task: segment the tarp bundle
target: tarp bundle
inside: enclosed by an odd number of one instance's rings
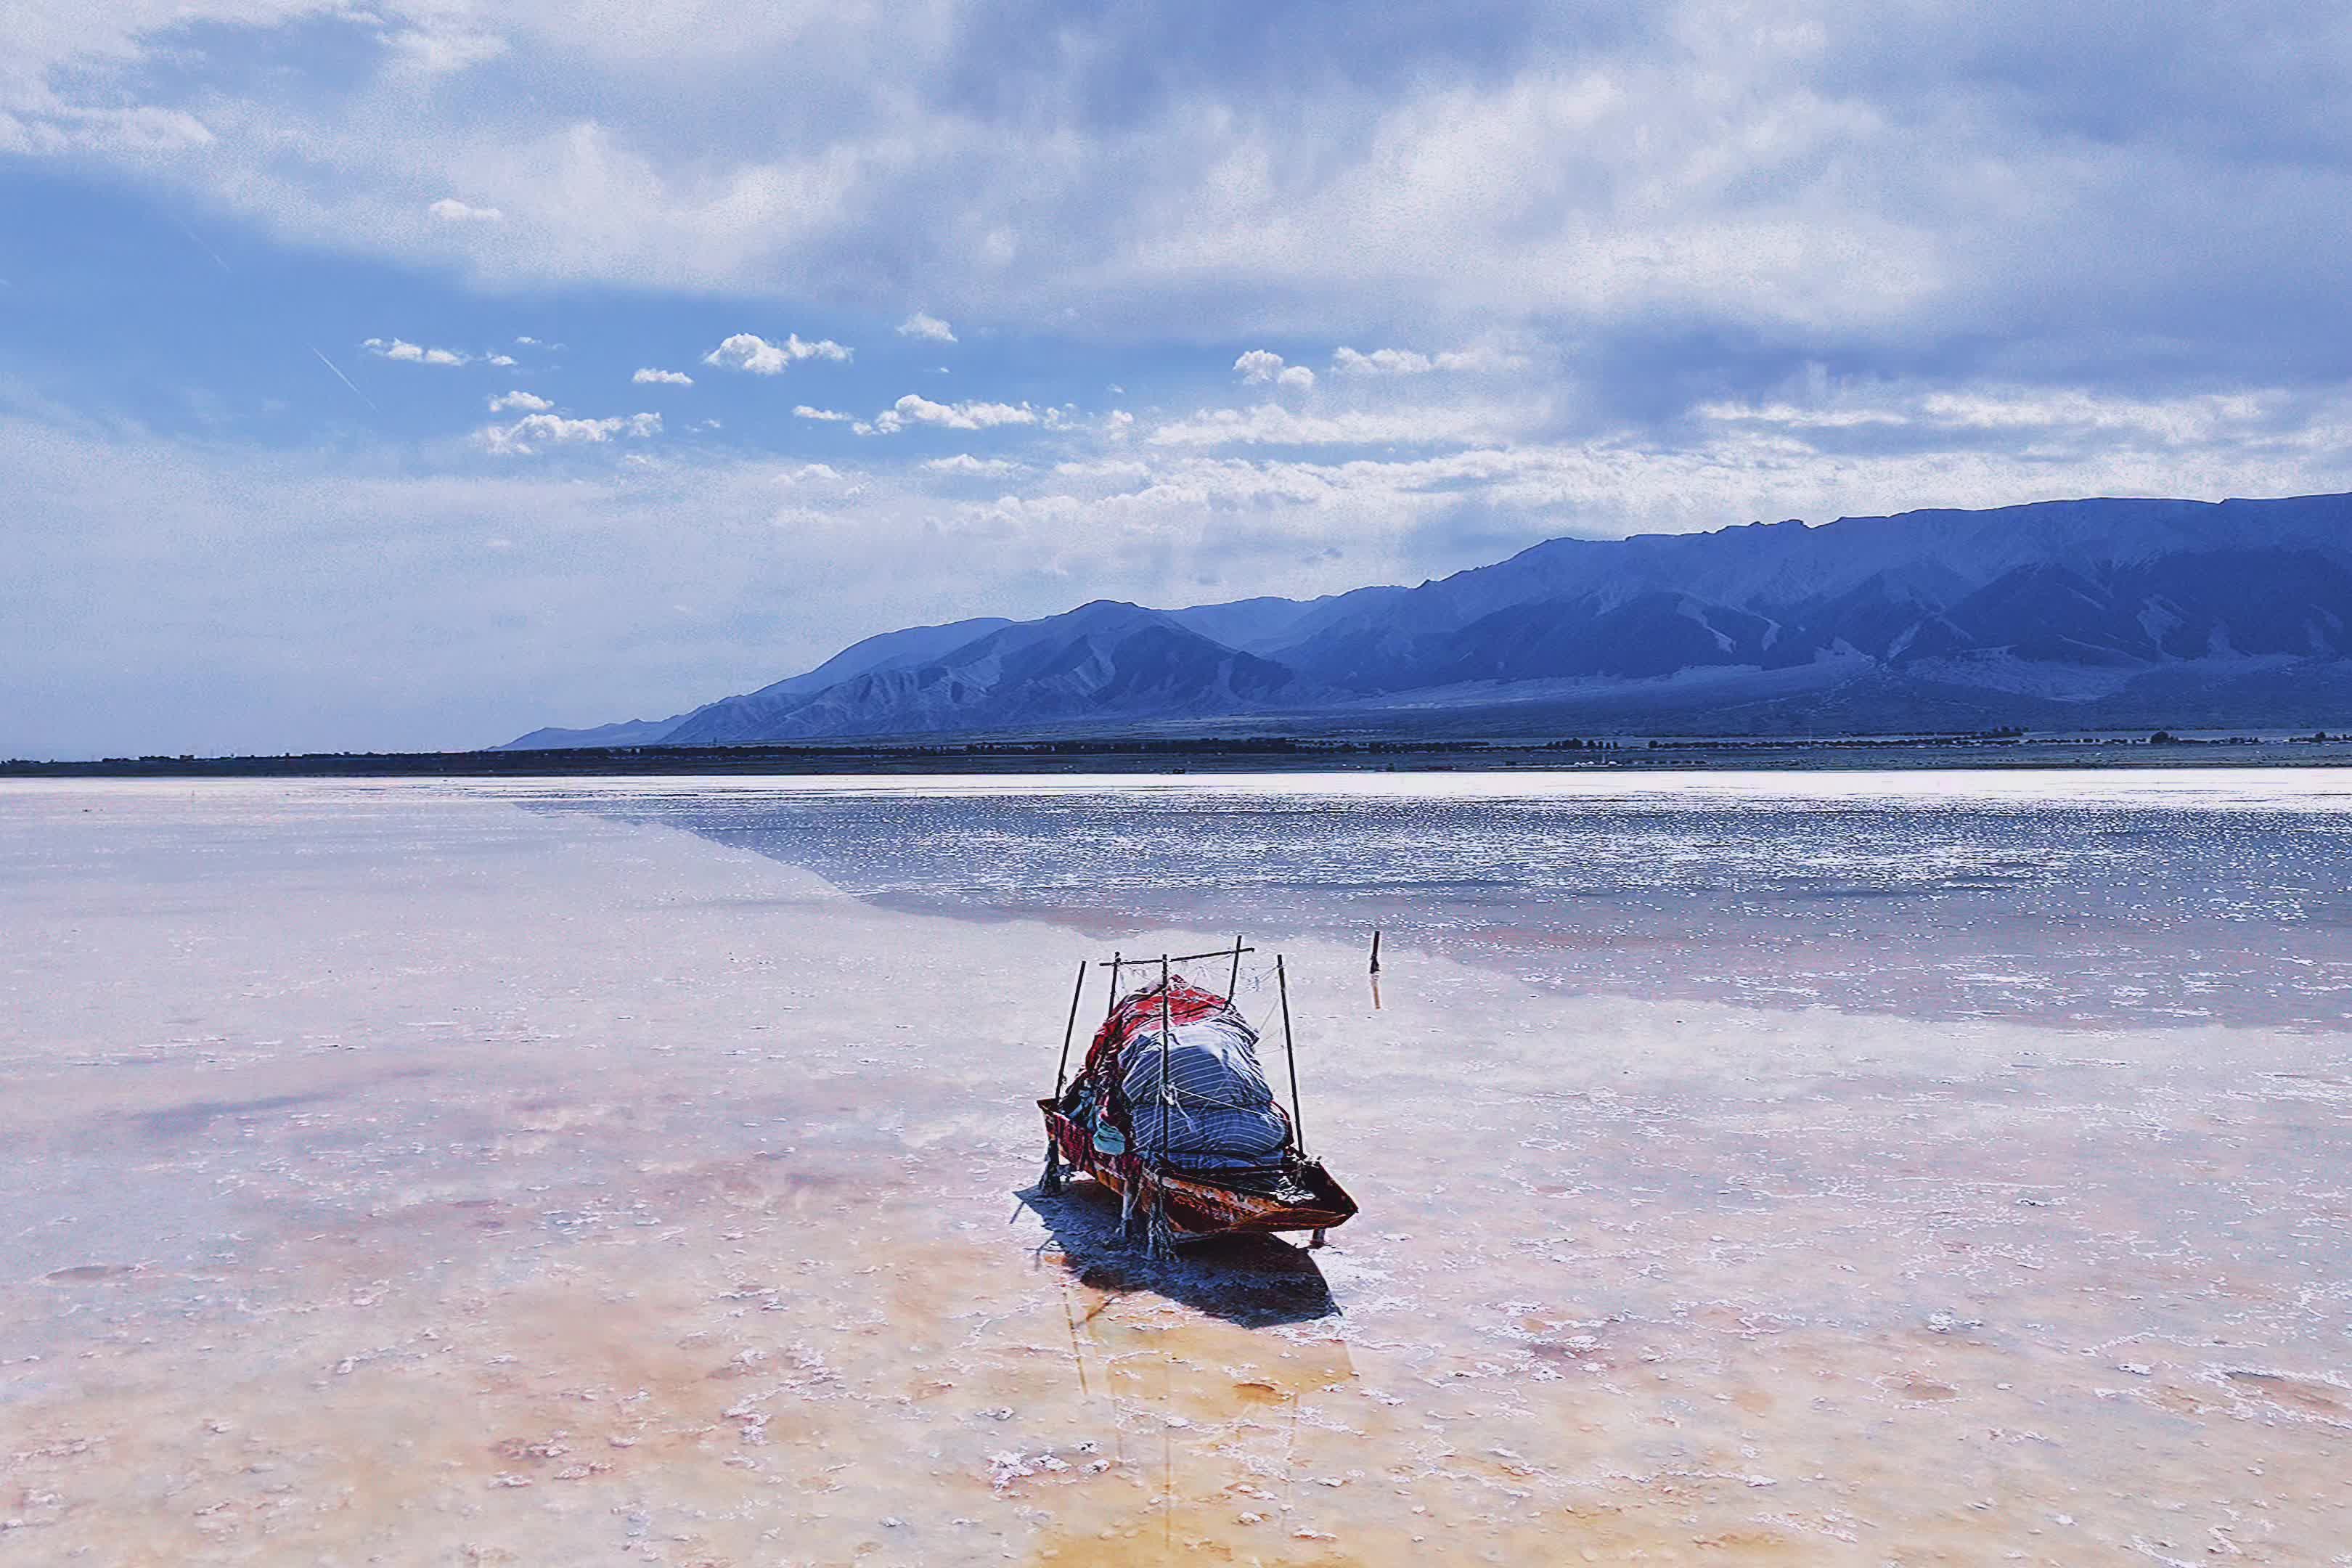
[[[1256,1057],[1257,1036],[1233,1003],[1176,977],[1167,985],[1164,1010],[1161,986],[1156,983],[1120,999],[1098,1032],[1070,1098],[1124,1135],[1125,1150],[1149,1163],[1194,1170],[1232,1170],[1276,1164],[1291,1141],[1290,1121],[1276,1103]],[[1163,1014],[1167,1023],[1167,1049],[1162,1051]]]

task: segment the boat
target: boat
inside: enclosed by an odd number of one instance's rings
[[[1259,1037],[1234,1002],[1243,956],[1255,951],[1237,941],[1213,952],[1080,963],[1053,1097],[1037,1100],[1048,1137],[1042,1193],[1059,1193],[1066,1170],[1089,1176],[1120,1198],[1123,1228],[1157,1256],[1167,1256],[1177,1244],[1219,1235],[1309,1232],[1312,1247],[1357,1212],[1356,1202],[1304,1148],[1285,964],[1278,955],[1274,965],[1291,1094],[1286,1110],[1274,1093],[1255,1056]],[[1108,1009],[1076,1075],[1069,1073],[1069,1056],[1091,968],[1108,971]],[[1230,961],[1223,994],[1192,983],[1176,965]],[[1122,981],[1139,974],[1143,983],[1122,992]]]

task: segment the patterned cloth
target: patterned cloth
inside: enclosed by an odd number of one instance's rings
[[[1157,983],[1122,997],[1098,1032],[1071,1097],[1125,1131],[1128,1150],[1149,1163],[1186,1170],[1237,1169],[1275,1163],[1291,1142],[1291,1123],[1275,1099],[1256,1056],[1257,1036],[1231,1001],[1190,984],[1178,975],[1169,984],[1165,1008],[1169,1037],[1163,1058],[1161,988]]]

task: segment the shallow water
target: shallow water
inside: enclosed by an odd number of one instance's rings
[[[1005,784],[834,793],[755,784],[28,785],[0,791],[0,1563],[1058,1562],[2345,1563],[2352,1532],[2352,1039],[2333,1010],[2349,779],[2305,773],[2168,782],[1795,783],[1442,781],[1026,793]],[[1100,936],[1133,951],[1202,950],[1238,928],[1256,935],[1242,1000],[1263,1018],[1271,949],[1288,956],[1311,1140],[1365,1206],[1326,1250],[1214,1246],[1161,1266],[1117,1248],[1098,1194],[1029,1194],[1071,972]],[[1056,821],[1069,854],[1149,882],[1140,906],[1074,874],[1048,901],[1024,903],[1019,865],[1048,860]],[[1357,939],[1384,896],[1384,975],[1376,1011]],[[1408,867],[1407,894],[1348,892]],[[2000,959],[2007,993],[1960,971]],[[2147,984],[2193,962],[2209,984]]]

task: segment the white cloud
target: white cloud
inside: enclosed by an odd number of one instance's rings
[[[526,391],[518,389],[489,399],[488,405],[489,412],[497,413],[517,410],[531,412],[545,412],[554,406],[551,401]]]
[[[643,438],[660,433],[663,418],[656,412],[595,419],[572,418],[543,412],[530,414],[507,426],[484,427],[477,437],[490,452],[504,455],[527,455],[551,446],[606,443],[617,436]]]
[[[1268,350],[1248,350],[1238,356],[1233,366],[1246,384],[1271,384],[1285,393],[1303,393],[1312,389],[1317,379],[1313,371],[1304,366],[1286,366],[1284,357]]]
[[[1337,373],[1351,375],[1418,375],[1438,371],[1488,373],[1526,369],[1529,363],[1526,356],[1487,345],[1433,354],[1386,347],[1365,353],[1342,345],[1333,353],[1332,366]]]
[[[506,54],[509,43],[494,33],[480,30],[436,5],[409,5],[386,8],[409,11],[412,24],[390,35],[386,42],[402,74],[428,78],[456,74]]]
[[[869,422],[860,422],[856,427],[860,434],[891,434],[914,424],[969,431],[1016,425],[1036,425],[1059,412],[1049,409],[1044,416],[1029,405],[977,401],[943,405],[909,393]]]
[[[686,373],[655,368],[640,368],[632,375],[632,383],[639,384],[670,384],[687,386],[694,384],[692,377]]]
[[[376,355],[392,361],[449,367],[461,366],[472,362],[473,356],[440,348],[428,348],[395,338],[390,339],[370,338],[361,345]]]
[[[957,454],[953,456],[926,460],[919,466],[925,470],[935,473],[975,477],[1000,477],[1023,471],[1024,465],[1005,458],[981,458],[969,454]]]
[[[506,354],[494,353],[487,356],[486,363],[497,367],[512,367],[518,363],[515,359]]]
[[[455,198],[446,197],[432,202],[426,210],[434,216],[446,223],[499,222],[505,215],[497,207],[473,205]]]
[[[952,343],[958,341],[948,321],[918,310],[900,323],[896,330],[899,335],[924,340]]]
[[[794,416],[802,419],[823,422],[851,422],[854,416],[842,412],[821,408],[807,405],[797,405],[792,411]]]
[[[1260,349],[1247,351],[1237,356],[1233,367],[1247,384],[1265,384],[1272,382],[1285,367],[1283,355]]]
[[[705,363],[764,375],[779,374],[793,362],[819,358],[845,363],[852,358],[854,351],[829,339],[809,342],[791,333],[782,343],[770,342],[753,333],[736,333],[727,338],[703,358]]]
[[[1436,446],[1507,439],[1540,421],[1546,405],[1452,405],[1305,414],[1269,402],[1243,409],[1205,409],[1155,427],[1146,439],[1160,447],[1213,447],[1236,445],[1335,446]]]
[[[1343,345],[1335,351],[1331,365],[1336,372],[1352,374],[1414,374],[1426,373],[1436,368],[1434,361],[1428,355],[1414,352],[1388,348],[1377,350],[1366,354]]]
[[[2191,445],[2226,440],[2269,441],[2269,429],[2290,403],[2282,392],[2211,394],[2148,398],[2103,394],[2084,389],[1984,384],[1966,391],[1932,390],[1913,385],[1877,383],[1811,389],[1807,396],[1755,402],[1717,399],[1693,408],[1696,418],[1717,425],[1784,430],[1835,432],[1872,427],[1910,433],[1914,439],[1937,441],[2017,433],[2037,439],[2136,438]]]

